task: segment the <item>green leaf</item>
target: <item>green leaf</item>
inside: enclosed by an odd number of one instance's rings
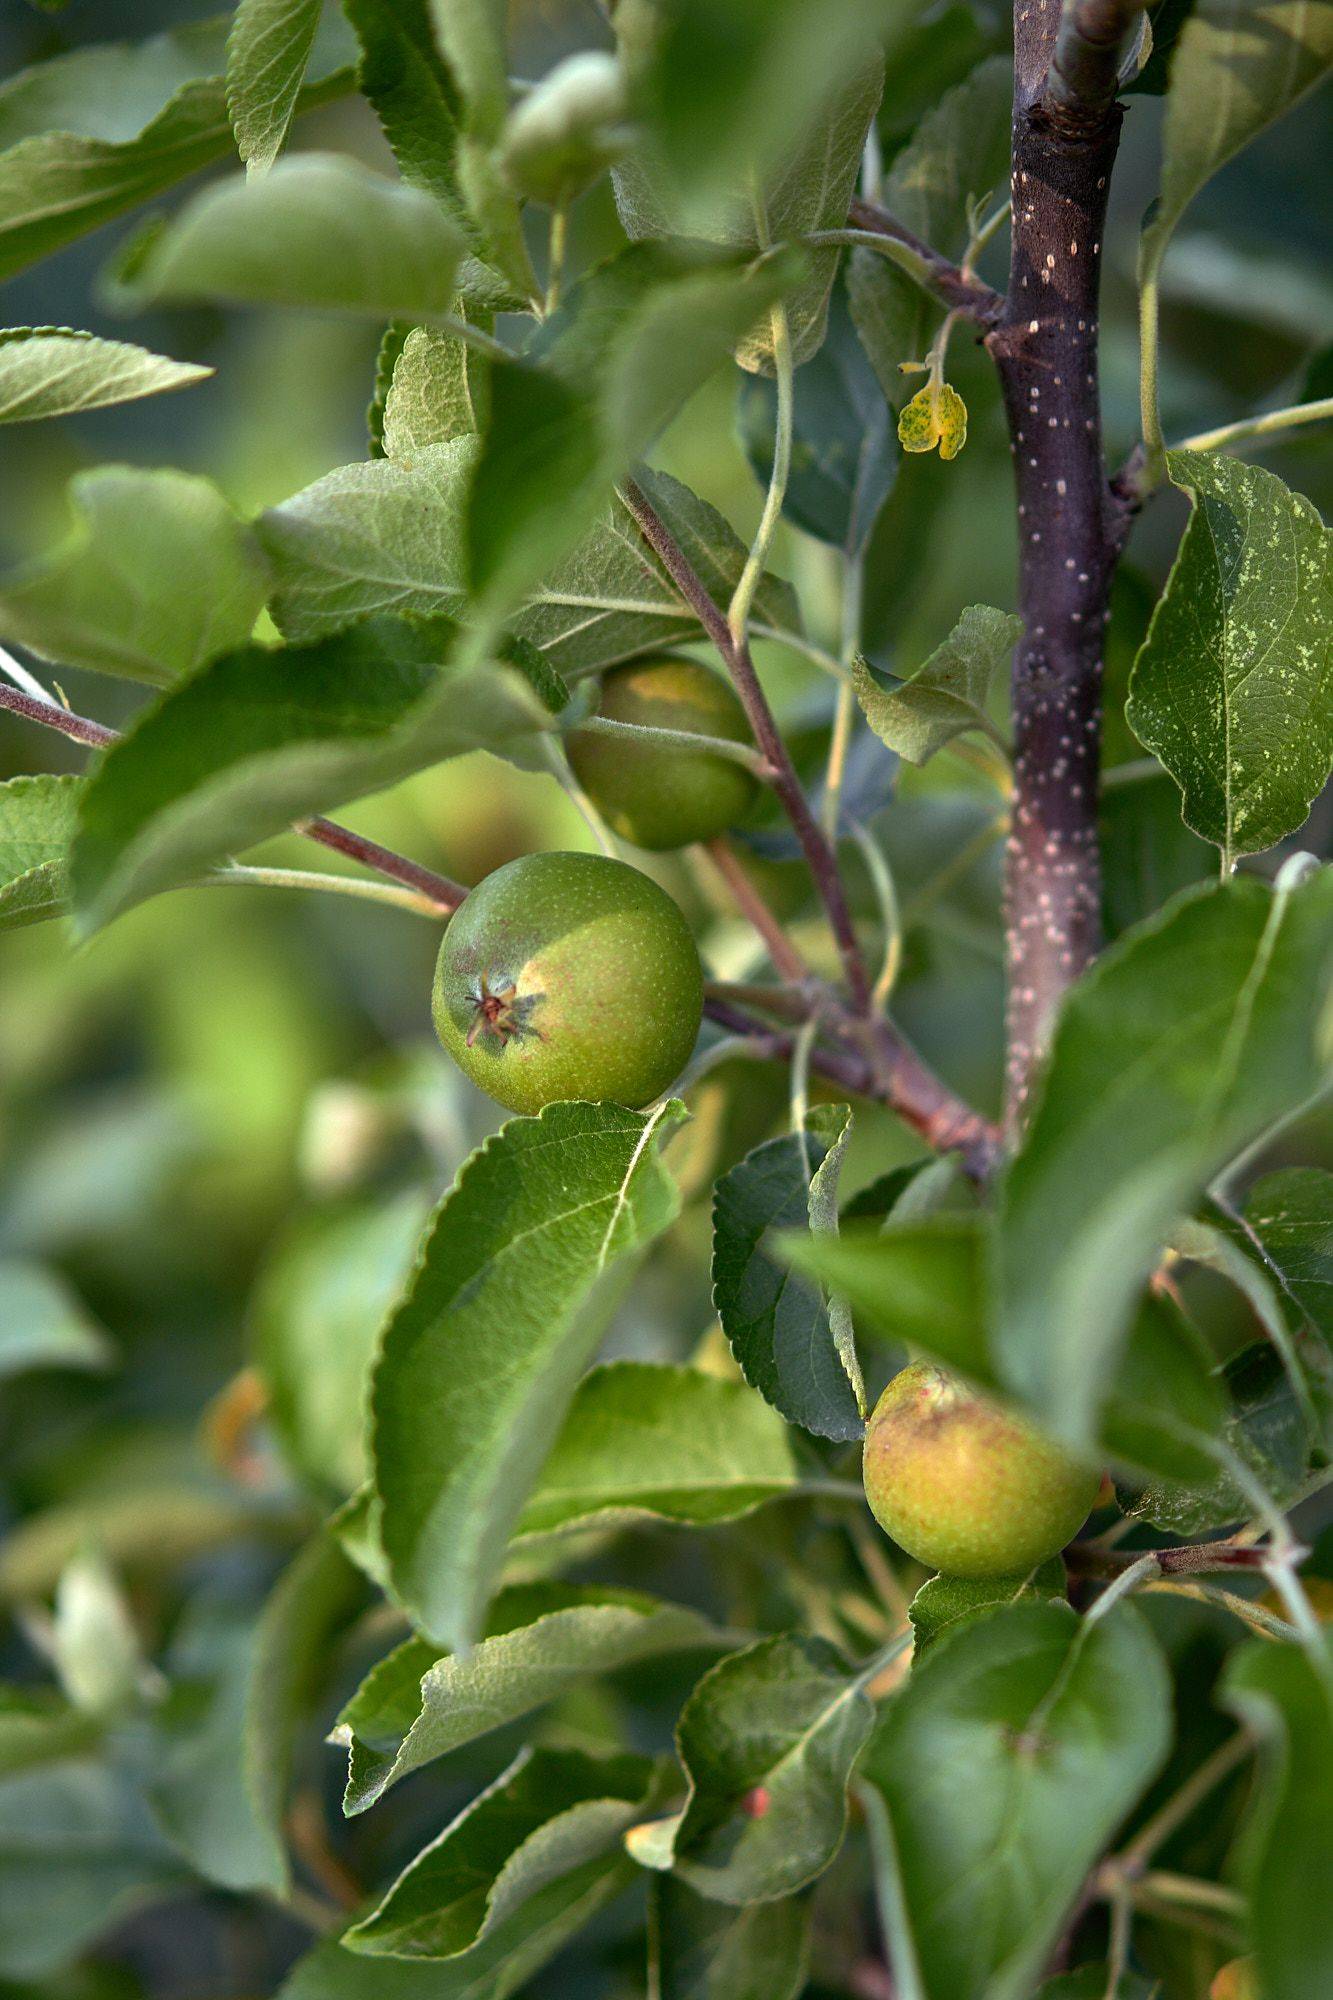
[[[700,247],[638,243],[589,273],[541,327],[528,358],[492,371],[489,421],[469,497],[468,522],[472,587],[486,620],[503,620],[596,522],[614,486],[685,402],[728,359],[736,342],[792,281],[792,265],[781,256],[757,267],[730,254]]]
[[[1309,1429],[1305,1411],[1281,1359],[1268,1342],[1258,1342],[1231,1359],[1220,1376],[1227,1409],[1232,1412],[1221,1435],[1279,1507],[1287,1505],[1299,1489],[1310,1466]],[[1154,1482],[1132,1496],[1121,1496],[1125,1511],[1183,1539],[1196,1539],[1210,1531],[1250,1517],[1254,1500],[1224,1471],[1187,1487],[1170,1481]]]
[[[228,38],[226,82],[227,107],[240,156],[251,173],[262,173],[272,166],[282,148],[293,116],[320,19],[322,0],[240,0]]]
[[[373,1445],[382,1542],[396,1593],[427,1633],[456,1650],[468,1647],[478,1632],[509,1537],[602,1332],[603,1281],[615,1263],[648,1242],[672,1220],[679,1197],[655,1150],[682,1114],[675,1104],[643,1117],[610,1105],[559,1103],[534,1118],[516,1118],[468,1160],[436,1215],[411,1289],[385,1331],[372,1391]]]
[[[454,615],[464,602],[462,526],[468,484],[477,454],[474,441],[460,437],[416,452],[410,464],[381,458],[338,468],[260,517],[257,533],[271,565],[274,587],[270,610],[281,631],[291,640],[318,639],[381,612],[419,619]]]
[[[1142,238],[1140,275],[1154,275],[1181,215],[1213,174],[1319,81],[1333,59],[1333,10],[1325,0],[1266,0],[1259,8],[1244,0],[1197,0],[1176,40],[1167,95],[1160,194]]]
[[[162,686],[248,639],[268,589],[266,566],[254,535],[210,481],[178,471],[105,466],[75,475],[68,490],[74,526],[69,538],[56,552],[0,579],[0,634],[47,659]]]
[[[345,1495],[356,1489],[369,1472],[364,1439],[366,1386],[377,1333],[409,1274],[428,1211],[427,1196],[411,1188],[387,1200],[377,1196],[307,1213],[283,1236],[261,1274],[250,1307],[254,1352],[268,1395],[268,1414],[290,1463],[314,1483]]]
[[[1242,855],[1266,849],[1302,825],[1333,764],[1333,572],[1328,534],[1314,507],[1265,470],[1219,454],[1174,452],[1167,458],[1171,478],[1190,493],[1195,507],[1170,577],[1133,670],[1126,716],[1140,741],[1162,760],[1182,790],[1185,824],[1221,848],[1226,870]]]
[[[1099,806],[1099,840],[1102,862],[1103,918],[1108,937],[1115,939],[1134,924],[1149,918],[1180,890],[1217,876],[1216,854],[1183,823],[1179,792],[1165,769],[1149,764],[1143,775],[1130,782],[1118,780],[1108,771]]]
[[[672,184],[671,166],[652,142],[620,163],[613,176],[619,214],[627,234],[635,241],[686,237],[735,246],[754,252],[818,232],[846,227],[848,202],[855,188],[865,138],[883,87],[883,58],[862,44],[855,62],[845,67],[793,144],[793,77],[785,78],[782,90],[786,145],[781,169],[767,173],[751,165],[697,213]],[[793,358],[798,364],[812,357],[824,339],[829,297],[840,254],[835,247],[810,250],[799,280],[785,300]],[[736,357],[744,369],[772,371],[773,335],[770,321],[753,324],[736,329]],[[718,158],[720,136],[740,130],[731,115],[716,127],[697,159],[710,165]],[[671,43],[680,29],[675,8],[664,41]],[[704,73],[697,50],[691,59],[696,86]],[[832,27],[826,9],[821,21],[827,45]]]
[[[282,1843],[301,1734],[324,1695],[333,1645],[364,1607],[367,1595],[364,1581],[331,1533],[322,1530],[305,1545],[275,1585],[259,1619],[246,1689],[241,1732],[241,1761],[244,1779],[258,1824],[266,1831],[281,1862],[281,1882],[285,1885],[288,1873]]]
[[[0,1780],[30,1768],[56,1763],[95,1747],[104,1734],[105,1720],[73,1707],[64,1697],[49,1687],[15,1687],[0,1682]]]
[[[927,1650],[964,1623],[1011,1603],[1044,1600],[1064,1601],[1067,1596],[1067,1583],[1063,1562],[1055,1555],[1031,1571],[983,1579],[962,1578],[939,1575],[930,1578],[914,1595],[909,1613],[914,1635],[913,1664],[918,1664]]]
[[[425,192],[382,176],[341,155],[306,153],[283,161],[260,178],[227,181],[202,190],[164,227],[155,228],[131,247],[118,280],[119,290],[136,305],[212,300],[243,305],[285,305],[385,318],[431,316],[449,310],[464,244],[461,234]]]
[[[92,45],[22,71],[0,87],[0,279],[7,278],[82,235],[169,188],[232,150],[224,85],[226,18],[183,26],[141,42]],[[353,82],[345,48],[336,33],[320,38],[312,71],[296,107],[302,112],[346,93]]]
[[[841,1439],[859,1438],[864,1427],[855,1394],[835,1344],[829,1313],[817,1283],[792,1273],[775,1255],[770,1240],[774,1232],[808,1223],[812,1178],[846,1125],[846,1107],[818,1107],[813,1111],[806,1132],[784,1135],[759,1145],[715,1184],[713,1211],[713,1299],[732,1350],[747,1379],[787,1420],[819,1435]]]
[[[1263,1785],[1241,1843],[1242,1878],[1249,1898],[1248,1926],[1264,2000],[1302,2000],[1321,1989],[1333,1958],[1333,1919],[1320,1860],[1333,1840],[1333,1658],[1326,1633],[1318,1662],[1294,1646],[1259,1643],[1246,1646],[1227,1664],[1222,1698],[1263,1744]]]
[[[211,368],[173,361],[139,347],[66,328],[16,327],[0,329],[0,423],[23,422],[61,416],[130,401],[192,385],[212,375]]]
[[[825,1870],[841,1845],[846,1825],[849,1775],[873,1725],[874,1706],[836,1649],[821,1639],[787,1635],[765,1640],[720,1662],[698,1683],[681,1714],[677,1730],[678,1750],[691,1784],[686,1807],[674,1824],[670,1865],[685,1884],[711,1900],[733,1905],[768,1901],[793,1894]]]
[[[698,635],[698,623],[626,509],[617,501],[610,511],[542,581],[516,622],[516,630],[541,647],[552,667],[568,680]],[[722,514],[667,474],[641,468],[636,479],[719,606],[724,611],[744,566],[748,551]],[[755,596],[753,624],[780,633],[800,632],[800,619],[794,593],[786,582],[766,573]]]
[[[386,457],[409,462],[425,449],[479,433],[484,428],[487,363],[458,336],[418,326],[407,334],[394,367],[384,406],[383,449]]]
[[[446,2000],[455,1995],[513,1991],[601,1906],[626,1887],[634,1874],[620,1843],[650,1800],[655,1769],[649,1759],[627,1755],[601,1759],[576,1750],[541,1749],[524,1753],[403,1871],[375,1911],[344,1934],[350,1948],[377,1956],[445,1961],[432,1992]]]
[[[327,1936],[299,1960],[278,1991],[277,2000],[449,2000],[449,1990],[441,1987],[441,1968],[437,1962],[370,1958],[345,1948],[339,1935]],[[466,1985],[454,1989],[455,2000],[478,2000],[477,1987]],[[484,1984],[480,1994],[488,1993]]]
[[[489,1634],[465,1656],[443,1655],[425,1640],[409,1639],[374,1668],[339,1716],[338,1738],[347,1744],[350,1765],[343,1809],[350,1815],[365,1811],[403,1777],[456,1748],[533,1712],[594,1676],[677,1651],[720,1650],[728,1639],[697,1612],[639,1593],[601,1587],[545,1584],[517,1587],[500,1595],[492,1614]]]
[[[1244,1217],[1276,1267],[1288,1292],[1325,1339],[1333,1345],[1333,1176],[1320,1169],[1294,1167],[1265,1175],[1248,1191]]]
[[[160,1832],[130,1771],[121,1763],[84,1756],[31,1768],[0,1781],[0,1978],[42,1980],[77,1957],[88,1944],[139,1908],[183,1889],[188,1878]]]
[[[1035,2000],[1160,2000],[1161,1992],[1160,1984],[1127,1971],[1114,1975],[1108,1963],[1084,1964],[1074,1971],[1062,1974],[1043,1984]]]
[[[894,160],[884,181],[883,205],[897,219],[946,257],[959,258],[967,247],[969,198],[976,201],[1008,181],[1013,71],[1009,57],[989,57],[963,81],[945,93]],[[848,262],[848,289],[852,318],[890,406],[896,411],[906,399],[910,380],[899,372],[901,362],[923,360],[929,331],[943,311],[910,276],[880,252],[858,246]]]
[[[810,207],[813,189],[822,185],[833,220],[805,220],[805,229],[843,224],[864,134],[879,97],[882,66],[857,134],[839,131],[832,135],[829,158],[816,164],[816,148],[830,124],[830,106],[855,72],[862,92],[881,31],[900,16],[892,0],[837,0],[813,15],[796,0],[776,0],[761,9],[739,0],[679,0],[677,5],[628,7],[615,19],[649,123],[652,161],[676,212],[672,228],[697,235],[723,211],[743,209],[748,188],[757,181],[772,201],[771,188]],[[788,232],[789,223],[770,216],[773,237]],[[834,185],[841,187],[840,210],[831,201]]]
[[[808,1901],[795,1896],[735,1910],[696,1895],[672,1876],[663,1876],[650,1885],[649,1988],[656,2000],[796,2000],[805,1991],[810,1945],[810,1913]]]
[[[741,1518],[762,1504],[792,1491],[799,1479],[788,1430],[776,1413],[747,1386],[690,1368],[623,1360],[595,1369],[577,1387],[564,1422],[518,1523],[520,1534],[549,1534],[577,1524],[624,1525],[647,1517],[700,1526]]]
[[[976,729],[993,738],[996,731],[986,711],[986,700],[994,675],[1006,667],[1023,626],[1020,618],[977,604],[964,610],[950,635],[914,674],[889,685],[859,656],[853,665],[854,685],[867,722],[886,745],[911,763],[921,765],[958,734]]]
[[[967,1624],[930,1652],[882,1715],[862,1762],[862,1776],[884,1800],[884,1824],[876,1825],[881,1901],[895,1975],[905,1991],[942,2000],[1026,2000],[1097,1857],[1165,1760],[1172,1732],[1170,1679],[1157,1647],[1135,1608],[1121,1604],[1098,1623],[1080,1622],[1065,1605],[1022,1603]]]
[[[233,1891],[285,1896],[290,1876],[283,1835],[297,1747],[323,1692],[333,1641],[363,1607],[367,1592],[363,1581],[332,1538],[322,1532],[309,1541],[283,1573],[257,1620],[206,1608],[194,1611],[195,1627],[171,1664],[190,1694],[178,1717],[167,1711],[167,1740],[150,1788],[155,1814],[203,1878]]]
[[[61,915],[68,908],[67,859],[75,828],[82,781],[74,776],[42,775],[17,777],[0,784],[0,931],[19,928]]]
[[[789,1232],[774,1246],[778,1257],[838,1290],[847,1299],[864,1329],[900,1347],[920,1347],[983,1384],[994,1378],[986,1346],[986,1243],[977,1216],[966,1214],[941,1214],[899,1219],[891,1215],[883,1229],[844,1225],[838,1239]]]
[[[1174,1222],[1229,1159],[1317,1090],[1328,1075],[1330,1056],[1326,1003],[1333,938],[1333,871],[1324,870],[1295,888],[1243,880],[1177,898],[1159,918],[1127,934],[1069,994],[1058,1024],[1042,1092],[1022,1146],[1001,1183],[992,1353],[1002,1381],[1074,1448],[1088,1445],[1132,1308]]]
[[[783,502],[783,512],[801,528],[853,556],[861,556],[897,473],[898,457],[891,439],[886,402],[849,317],[843,291],[836,286],[831,294],[827,336],[817,354],[797,372],[794,387],[794,421],[790,472]],[[747,374],[740,381],[737,425],[752,468],[766,488],[773,460],[776,434],[776,386],[770,379]]]
[[[254,645],[226,655],[158,700],[104,756],[82,797],[79,828],[70,862],[77,921],[90,931],[145,897],[193,880],[201,870],[308,817],[463,751],[495,746],[549,722],[549,713],[525,679],[507,669],[459,668],[442,664],[448,641],[439,630],[378,620],[312,645],[271,650]]]
[[[20,1259],[0,1260],[0,1381],[31,1369],[58,1368],[103,1371],[113,1366],[114,1354],[106,1336],[60,1274]]]
[[[463,206],[456,179],[457,94],[434,44],[426,0],[343,0],[344,7],[362,50],[357,84],[376,112],[405,182],[428,191],[454,220],[463,222]]]

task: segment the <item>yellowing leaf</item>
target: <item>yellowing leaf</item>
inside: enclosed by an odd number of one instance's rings
[[[962,397],[949,384],[930,381],[903,408],[898,417],[898,437],[903,450],[914,453],[927,452],[938,448],[942,459],[949,460],[957,456],[967,440],[967,409]]]

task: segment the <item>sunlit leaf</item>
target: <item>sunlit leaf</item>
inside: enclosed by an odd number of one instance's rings
[[[213,374],[210,368],[174,361],[135,346],[67,328],[19,327],[0,330],[0,423],[22,422],[66,415],[133,400],[192,385]]]

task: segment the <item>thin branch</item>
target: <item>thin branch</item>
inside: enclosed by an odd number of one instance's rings
[[[329,819],[318,817],[299,822],[294,830],[384,876],[411,889],[442,914],[450,914],[462,903],[468,891],[461,885]],[[50,728],[88,747],[105,748],[119,740],[117,731],[51,703],[38,700],[21,691],[0,685],[0,708]]]
[[[758,746],[768,766],[769,780],[790,820],[834,932],[855,1008],[864,1013],[870,1002],[870,984],[834,855],[817,823],[754,668],[748,645],[734,640],[728,623],[664,522],[635,483],[627,480],[622,495],[642,534],[662,562],[684,600],[695,613],[727,667]]]
[[[1238,421],[1186,439],[1176,449],[1204,452],[1225,450],[1237,444],[1275,434],[1309,424],[1333,419],[1333,396],[1283,408]]]
[[[1053,127],[1066,139],[1078,141],[1102,131],[1115,100],[1123,52],[1143,13],[1143,0],[1065,0],[1050,66],[1041,109]]]
[[[944,305],[986,329],[998,323],[1005,303],[999,293],[944,257],[878,204],[854,196],[849,204],[849,221],[853,229],[903,246],[919,266],[919,281]]]
[[[703,851],[722,880],[737,907],[762,940],[774,967],[781,977],[799,986],[810,980],[810,968],[746,871],[734,849],[725,837],[719,836],[703,845]],[[809,1015],[808,1005],[803,1014]]]

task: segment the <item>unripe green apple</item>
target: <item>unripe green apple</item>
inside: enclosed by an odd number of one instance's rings
[[[575,729],[568,740],[569,757],[578,779],[616,833],[644,849],[663,851],[715,837],[742,817],[756,796],[757,780],[742,764],[709,752]],[[750,734],[743,709],[729,686],[713,671],[693,661],[660,656],[613,669],[603,677],[598,715],[611,721],[682,731],[745,744]]]
[[[542,853],[508,863],[478,885],[450,921],[438,959],[432,1010],[439,1039],[472,1081],[510,1110],[532,1113],[555,1100],[579,1098],[642,1106],[663,1092],[691,1055],[702,1013],[702,970],[693,937],[675,902],[647,876],[621,861],[584,853]]]
[[[1257,1980],[1256,1961],[1252,1955],[1234,1959],[1223,1965],[1215,1976],[1210,1989],[1210,2000],[1260,2000],[1260,1991]]]
[[[937,1365],[916,1361],[888,1384],[869,1421],[864,1447],[863,1474],[867,1501],[883,1529],[912,1557],[949,1575],[978,1578],[1028,1571],[1066,1545],[1092,1509],[1100,1477],[1043,1437],[1025,1419],[977,1392]]]

